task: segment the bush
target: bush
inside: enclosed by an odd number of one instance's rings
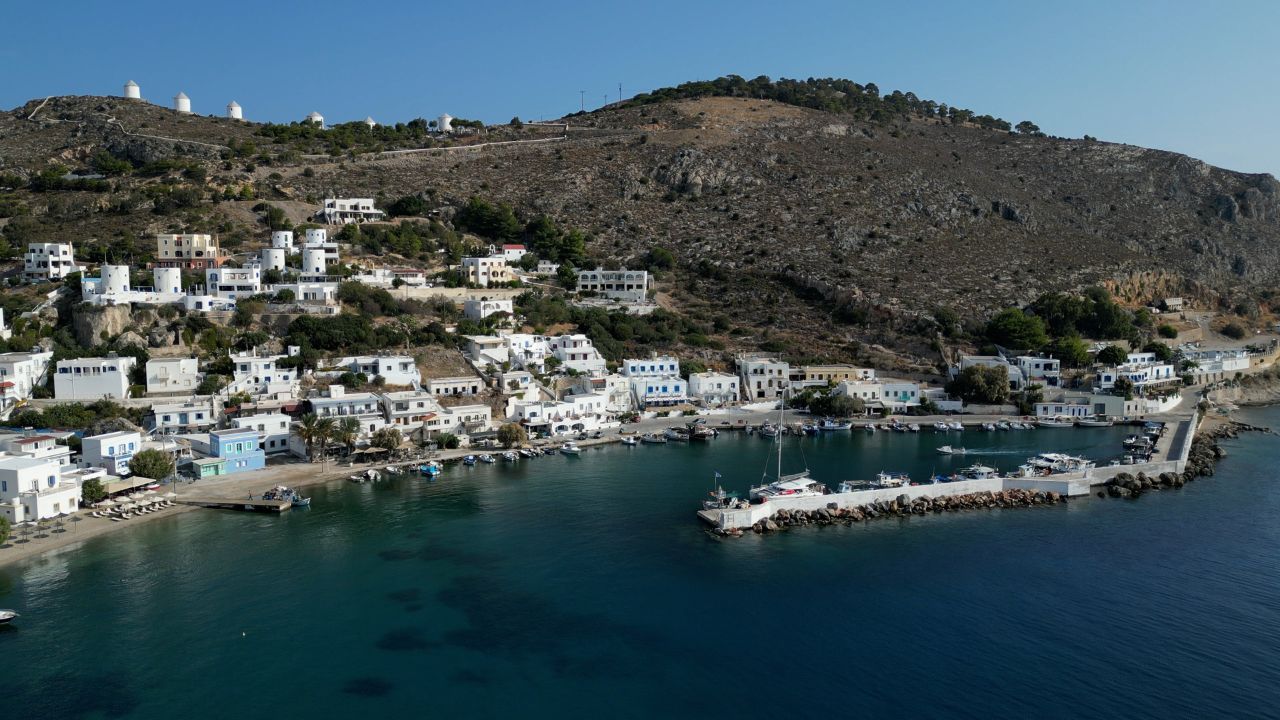
[[[945,389],[949,394],[959,397],[967,403],[993,404],[1004,404],[1009,398],[1009,382],[1007,369],[1003,367],[990,367],[977,365],[966,368],[947,384]]]
[[[1233,321],[1226,324],[1220,331],[1224,336],[1238,340],[1245,338],[1247,334],[1247,330],[1238,322]]]
[[[1171,325],[1167,324],[1160,324],[1157,330],[1160,337],[1168,339],[1172,339],[1177,337],[1179,333],[1177,329]]]
[[[137,452],[129,461],[129,468],[133,475],[159,480],[168,477],[174,471],[174,460],[166,453],[152,449]]]
[[[451,433],[441,433],[437,435],[436,440],[438,447],[442,449],[457,449],[460,445],[460,439],[455,435]]]

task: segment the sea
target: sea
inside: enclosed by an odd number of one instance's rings
[[[276,516],[208,510],[165,518],[0,570],[0,606],[19,610],[21,619],[0,631],[0,717],[57,720],[65,718],[697,718],[834,717],[951,718],[1275,718],[1280,712],[1280,494],[1276,490],[1280,437],[1252,433],[1228,442],[1216,476],[1132,501],[1087,497],[1049,508],[961,512],[721,539],[707,533],[694,512],[715,481],[743,493],[766,472],[773,446],[759,437],[727,433],[708,444],[590,448],[577,457],[554,456],[472,467],[451,466],[434,482],[410,475],[363,486],[344,482],[311,488],[313,507]],[[784,470],[809,467],[818,480],[869,479],[882,470],[906,471],[919,479],[975,462],[1010,470],[1037,451],[1065,451],[1105,460],[1120,455],[1124,428],[949,434],[833,433],[785,440]],[[1246,421],[1280,428],[1280,409],[1242,412]],[[976,453],[952,459],[934,452],[940,444],[963,445]]]

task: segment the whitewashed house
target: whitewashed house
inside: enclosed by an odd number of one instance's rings
[[[483,298],[469,298],[464,301],[464,316],[474,321],[478,321],[497,313],[505,313],[510,316],[514,314],[513,300],[509,299],[491,299]]]
[[[558,359],[562,368],[571,369],[581,373],[593,375],[605,373],[606,363],[603,357],[595,347],[590,339],[584,334],[566,334],[546,339],[550,354]]]
[[[60,400],[71,400],[94,401],[102,399],[124,399],[129,397],[130,373],[137,363],[136,358],[129,356],[117,356],[113,353],[105,358],[82,358],[57,361],[54,376],[54,396]]]
[[[64,477],[64,469],[56,459],[18,456],[0,457],[0,512],[11,524],[55,517],[64,513],[75,513],[79,508],[81,488],[73,472]]]
[[[648,299],[648,292],[651,286],[651,281],[648,272],[622,269],[618,270],[606,270],[599,267],[593,270],[579,270],[578,275],[577,292],[591,292],[601,296],[630,303],[645,303]]]
[[[428,378],[425,386],[427,391],[434,396],[450,396],[473,395],[478,394],[486,388],[484,382],[475,376],[454,376],[452,377]]]
[[[1114,368],[1103,368],[1098,371],[1096,377],[1096,386],[1101,390],[1112,390],[1119,378],[1126,378],[1133,386],[1135,391],[1140,394],[1181,384],[1181,377],[1177,375],[1174,365],[1159,361],[1154,353],[1129,353],[1127,362]]]
[[[318,215],[327,224],[331,225],[370,222],[384,220],[386,215],[383,211],[376,209],[373,198],[326,198]]]
[[[554,435],[588,432],[619,425],[607,412],[608,399],[602,394],[596,393],[570,395],[559,401],[536,401],[515,403],[512,419],[524,426],[531,435],[543,434]]]
[[[421,381],[421,376],[414,358],[406,355],[376,355],[374,356],[352,356],[339,359],[335,365],[353,373],[362,373],[371,380],[376,377],[381,376],[387,385],[416,387]]]
[[[514,264],[519,262],[527,252],[526,246],[522,244],[504,244],[502,247],[502,255],[508,264]]]
[[[222,392],[226,395],[246,392],[252,395],[293,395],[296,391],[299,380],[296,369],[280,367],[278,363],[289,356],[283,355],[260,355],[254,350],[235,354],[231,356],[233,368],[233,380]]]
[[[66,275],[81,270],[75,263],[72,243],[29,243],[27,250],[23,257],[23,278],[28,282],[42,282],[63,279]]]
[[[1014,362],[1028,385],[1039,385],[1051,387],[1056,387],[1060,386],[1061,370],[1061,360],[1039,356],[1018,356]]]
[[[127,476],[132,474],[129,463],[134,454],[141,449],[142,439],[137,431],[119,431],[95,436],[83,437],[81,448],[81,464],[87,467],[101,467],[109,474],[116,476]],[[151,478],[158,480],[162,478]]]
[[[380,399],[372,393],[359,392],[355,393],[347,393],[342,385],[331,385],[328,389],[328,396],[308,398],[312,409],[318,417],[331,417],[339,421],[347,417],[356,417],[359,421],[362,435],[372,434],[388,424],[383,414]]]
[[[737,376],[725,373],[714,372],[690,373],[688,384],[688,392],[691,397],[697,400],[703,405],[709,407],[721,406],[738,402],[740,398],[740,380]]]
[[[207,268],[205,272],[207,292],[212,296],[231,300],[236,300],[253,296],[262,293],[261,276],[261,267],[256,265],[240,268],[225,267]]]
[[[57,438],[51,435],[38,434],[31,430],[25,430],[21,432],[0,432],[0,456],[18,456],[57,460],[61,466],[71,465],[72,449],[67,445],[58,443]]]
[[[42,352],[16,352],[0,353],[0,412],[11,407],[19,401],[31,398],[35,387],[45,382],[52,357],[52,351]]]
[[[790,384],[790,364],[773,356],[753,353],[739,356],[737,360],[738,373],[742,381],[742,394],[744,401],[780,398]]]
[[[181,394],[192,394],[201,382],[202,376],[198,368],[198,360],[194,358],[152,358],[146,362],[146,386],[148,395]]]
[[[920,385],[915,382],[900,380],[891,380],[882,378],[879,382],[881,390],[881,400],[884,405],[895,412],[901,412],[920,405]]]
[[[688,402],[688,384],[680,375],[679,360],[672,356],[656,356],[646,359],[628,359],[623,361],[622,374],[630,383],[633,400],[637,408],[662,407],[682,404]]]
[[[419,390],[380,393],[379,398],[387,424],[396,427],[405,433],[410,432],[440,418],[443,414],[443,410],[434,396],[428,392]],[[444,422],[437,422],[435,426],[438,430]]]
[[[150,419],[150,427],[157,435],[172,435],[206,431],[211,429],[218,423],[218,414],[216,409],[220,404],[212,400],[205,402],[193,401],[152,405]]]
[[[281,413],[263,413],[235,418],[231,421],[234,428],[256,430],[259,436],[260,446],[267,455],[288,451],[292,420],[288,415]]]
[[[463,257],[461,267],[461,274],[464,282],[484,287],[503,285],[509,282],[512,277],[506,261],[501,255],[484,257]]]

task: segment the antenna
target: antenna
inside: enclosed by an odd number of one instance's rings
[[[618,102],[621,103],[622,99],[622,84],[623,83],[619,82],[618,87]]]
[[[585,90],[580,90],[580,112],[585,112]]]

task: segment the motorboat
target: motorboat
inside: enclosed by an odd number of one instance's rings
[[[891,426],[892,430],[899,433],[905,433],[907,430],[907,426],[901,423],[895,421]]]
[[[474,466],[477,461],[477,457],[474,455],[468,455],[463,457],[462,464],[468,466]]]
[[[1000,431],[1006,431],[1011,430],[1011,424],[1005,421],[1001,421],[996,423],[995,428]]]
[[[7,624],[19,617],[18,613],[12,610],[4,609],[0,609],[0,624]]]
[[[622,444],[628,446],[636,446],[641,442],[634,436],[625,436],[621,441]]]
[[[1123,440],[1123,445],[1126,449],[1137,450],[1145,450],[1155,445],[1149,436],[1143,435],[1130,435]]]
[[[874,423],[866,423],[864,426],[865,431],[872,434],[876,432],[877,428]]]
[[[936,449],[937,453],[944,455],[963,455],[967,453],[966,449],[962,447],[954,447],[950,445],[944,445]]]
[[[825,418],[818,427],[822,431],[842,431],[851,429],[853,423],[846,421],[839,421],[833,418]]]
[[[779,428],[767,422],[761,425],[759,431],[761,436],[767,438],[776,438],[780,433]]]
[[[502,455],[503,460],[507,462],[514,462],[518,460],[520,456],[517,452],[513,451],[505,451]]]
[[[567,441],[560,446],[559,450],[560,454],[577,456],[581,453],[581,449],[575,442]]]
[[[1110,427],[1114,425],[1113,421],[1104,417],[1093,416],[1091,417],[1082,418],[1075,423],[1081,427]]]
[[[874,485],[879,488],[902,487],[910,484],[910,478],[908,473],[902,472],[881,471],[877,476]]]
[[[913,433],[917,433],[920,432],[920,425],[912,423],[907,426],[908,430]]]
[[[933,425],[935,432],[943,433],[944,432],[951,432],[951,427],[947,422],[941,421],[937,421]]]
[[[1066,428],[1073,427],[1075,423],[1072,418],[1063,416],[1057,416],[1059,417],[1042,419],[1037,422],[1037,426],[1045,428]]]
[[[1040,454],[1028,459],[1027,464],[1036,469],[1046,471],[1051,474],[1081,472],[1094,468],[1096,464],[1091,460],[1077,456],[1049,452]]]
[[[718,431],[713,428],[709,427],[704,424],[691,424],[687,431],[687,438],[692,441],[707,441],[715,437]]]
[[[964,426],[961,422],[957,421],[952,421],[948,423],[949,428],[954,431],[964,431]]]
[[[821,431],[820,427],[812,423],[804,423],[801,427],[801,433],[805,435],[816,435]]]
[[[496,459],[490,454],[483,454],[478,457],[479,462],[487,464],[492,464],[496,462]]]
[[[687,432],[678,428],[669,428],[663,432],[663,436],[668,440],[682,442],[688,441],[690,438]]]
[[[703,508],[708,510],[735,509],[745,504],[738,496],[736,492],[727,492],[718,485],[713,490],[708,493],[708,498],[703,500]]]
[[[1009,424],[1011,430],[1030,430],[1034,428],[1033,424],[1015,421],[1011,421]]]
[[[434,478],[442,472],[442,468],[440,464],[434,461],[430,461],[419,466],[418,469],[419,473],[430,478]]]
[[[291,506],[294,507],[310,507],[312,498],[310,497],[302,497],[295,492],[293,496],[290,498]]]
[[[986,479],[999,477],[999,473],[993,468],[976,464],[956,471],[960,479]]]
[[[995,423],[987,422],[981,425],[982,430],[990,432],[996,431],[997,428]]]
[[[522,448],[518,450],[518,454],[527,459],[542,455],[540,454],[542,453],[528,448]]]
[[[665,436],[652,433],[646,433],[640,436],[640,442],[646,444],[666,444],[668,441]]]

